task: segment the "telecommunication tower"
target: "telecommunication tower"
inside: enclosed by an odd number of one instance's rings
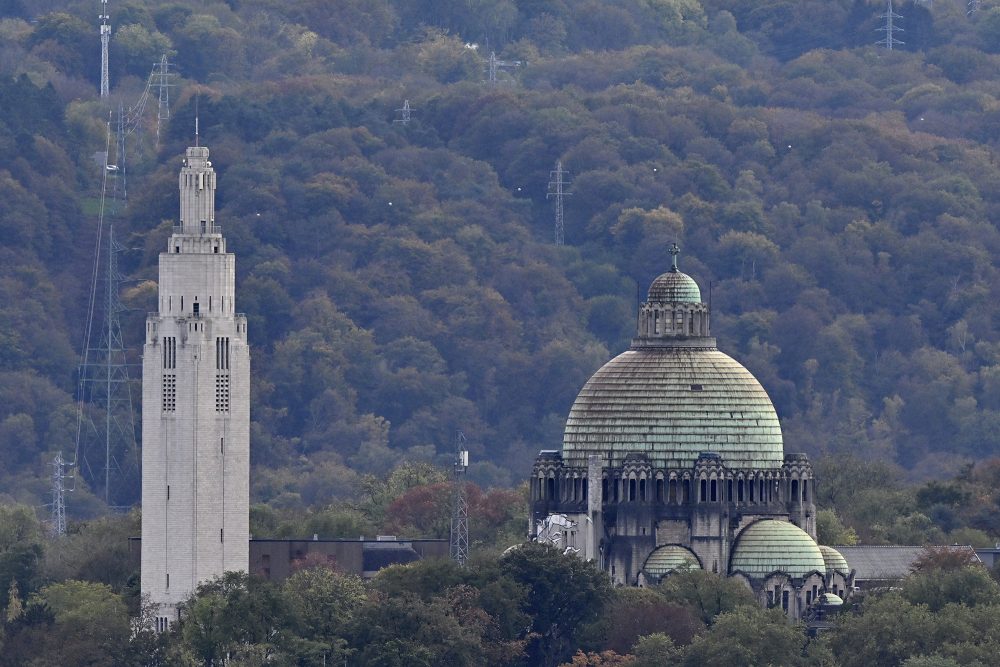
[[[563,197],[572,195],[572,192],[566,192],[564,188],[570,184],[564,179],[568,172],[564,171],[562,165],[561,160],[557,161],[555,170],[550,171],[550,179],[548,186],[547,199],[554,198],[556,203],[554,240],[556,245],[564,245],[564,220]]]
[[[879,16],[884,21],[883,25],[875,30],[886,33],[884,37],[876,42],[876,44],[888,50],[893,50],[894,46],[904,44],[904,42],[895,38],[894,33],[903,31],[904,30],[894,24],[895,19],[904,18],[893,11],[892,0],[887,0],[887,10]]]
[[[65,495],[65,487],[64,480],[69,478],[64,471],[65,463],[59,451],[52,462],[52,495],[50,527],[51,533],[54,537],[60,537],[66,534]]]
[[[174,75],[170,71],[170,64],[165,53],[161,57],[157,72],[154,67],[154,73],[157,79],[158,93],[158,103],[156,134],[156,146],[159,147],[161,132],[162,127],[170,117],[169,100],[169,89],[173,84],[170,83],[170,78]]]
[[[412,110],[408,99],[406,99],[402,108],[396,110],[400,117],[392,121],[397,124],[407,125],[411,119],[411,114]]]
[[[109,44],[111,31],[110,20],[108,9],[108,0],[101,0],[101,10],[98,18],[101,22],[100,27],[101,51],[101,68],[100,91],[100,98],[107,98],[109,95]]]
[[[469,453],[465,446],[466,439],[463,433],[459,430],[456,440],[456,447],[452,478],[453,486],[453,510],[450,533],[450,558],[463,567],[468,560],[469,552],[468,523],[468,507],[465,492],[465,478],[469,463]]]

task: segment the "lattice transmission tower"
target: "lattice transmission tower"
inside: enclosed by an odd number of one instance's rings
[[[461,566],[465,565],[469,556],[468,520],[468,506],[465,491],[465,480],[469,462],[469,453],[465,445],[466,439],[463,433],[459,431],[456,438],[456,445],[452,479],[453,489],[453,508],[450,533],[450,558]]]
[[[99,16],[100,24],[101,60],[100,97],[106,99],[109,95],[109,44],[111,31],[109,10],[108,9],[108,0],[101,0],[101,8]]]
[[[412,109],[408,99],[406,99],[401,109],[396,109],[396,113],[400,116],[392,121],[395,124],[407,125],[411,120]]]
[[[888,50],[893,50],[894,46],[903,45],[904,42],[895,38],[895,33],[904,31],[902,28],[895,25],[895,20],[904,18],[893,11],[893,7],[892,0],[887,0],[887,6],[886,11],[879,16],[883,21],[883,25],[875,30],[886,33],[884,37],[876,42],[876,44]]]
[[[966,11],[967,16],[970,17],[981,9],[981,0],[968,0]]]
[[[563,204],[563,198],[573,194],[564,189],[570,183],[564,178],[569,174],[563,169],[561,160],[557,160],[555,171],[550,171],[550,179],[548,186],[547,199],[555,199],[556,208],[555,215],[554,242],[559,246],[564,245],[565,241],[564,211]]]
[[[66,464],[59,451],[51,464],[52,468],[52,501],[50,505],[50,528],[52,535],[57,537],[65,535],[66,529],[65,480],[72,478],[65,473]]]
[[[157,82],[158,92],[158,103],[156,133],[156,145],[159,149],[162,125],[163,127],[170,118],[170,99],[169,90],[174,84],[170,84],[170,80],[175,74],[170,71],[171,65],[164,53],[158,65],[158,70],[154,66],[154,71],[150,77],[150,81],[155,76]]]

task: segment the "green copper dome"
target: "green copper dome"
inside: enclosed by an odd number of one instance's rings
[[[846,577],[850,575],[850,567],[844,556],[838,551],[832,547],[820,545],[819,548],[824,559],[827,571],[833,571]]]
[[[568,465],[585,467],[588,454],[602,455],[608,465],[620,465],[628,453],[645,453],[654,467],[669,468],[692,467],[702,452],[717,452],[729,468],[779,468],[783,461],[783,443],[779,421],[768,395],[751,373],[732,358],[712,347],[665,347],[632,349],[609,361],[588,380],[571,408],[564,431],[563,456]]]
[[[793,577],[804,577],[815,572],[822,574],[826,573],[826,565],[819,547],[808,533],[790,522],[767,519],[753,523],[741,532],[732,553],[730,565],[730,574],[742,573],[752,578],[762,579],[776,572]]]
[[[647,301],[653,303],[702,303],[700,290],[696,282],[688,275],[674,269],[657,277],[650,286],[648,293]]]
[[[679,545],[665,545],[654,550],[647,559],[642,568],[642,572],[653,582],[659,581],[663,577],[675,571],[685,569],[702,569],[697,557],[688,549]]]

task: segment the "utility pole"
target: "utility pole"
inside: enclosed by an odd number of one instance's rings
[[[101,22],[100,28],[101,50],[101,68],[100,91],[100,98],[107,98],[109,95],[109,44],[111,29],[109,22],[110,18],[108,11],[108,0],[101,0],[101,12],[98,17]]]
[[[564,221],[563,198],[573,194],[563,189],[570,184],[563,178],[569,173],[563,170],[561,160],[557,160],[555,171],[550,171],[550,179],[548,186],[547,199],[554,198],[556,203],[555,220],[554,241],[557,246],[561,246],[565,244],[564,232]]]
[[[460,566],[465,566],[469,555],[468,530],[468,508],[465,493],[465,478],[469,462],[469,453],[465,447],[466,439],[463,433],[459,430],[456,440],[456,447],[452,478],[453,488],[453,510],[450,533],[450,557]]]
[[[411,119],[411,109],[408,98],[406,99],[402,108],[395,110],[401,116],[393,121],[396,124],[407,125]]]
[[[887,7],[886,12],[879,16],[884,22],[882,26],[875,30],[885,33],[885,37],[877,41],[876,44],[883,47],[888,50],[893,50],[894,46],[904,44],[904,42],[899,40],[894,37],[894,33],[903,31],[903,29],[894,25],[894,20],[904,18],[893,11],[892,0],[887,0]]]

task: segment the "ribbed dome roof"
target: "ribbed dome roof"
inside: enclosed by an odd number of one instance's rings
[[[767,519],[750,525],[740,533],[731,557],[730,574],[741,573],[751,577],[760,579],[777,572],[793,577],[804,577],[814,572],[826,573],[826,566],[819,547],[810,535],[790,522]]]
[[[819,598],[819,604],[826,606],[842,606],[844,603],[841,597],[832,593],[823,593]]]
[[[844,556],[838,551],[832,547],[820,545],[819,548],[824,559],[827,571],[833,571],[846,577],[850,575],[850,568],[848,563]]]
[[[569,465],[585,466],[588,454],[611,455],[610,465],[620,465],[627,454],[633,452],[646,454],[654,466],[667,468],[692,467],[701,452],[716,452],[730,468],[777,468],[783,463],[783,445],[779,421],[769,397],[751,373],[730,357],[712,347],[692,348],[668,347],[629,350],[608,362],[591,377],[580,392],[570,411],[564,433],[563,456]]]
[[[647,559],[642,568],[643,573],[655,581],[675,571],[682,569],[702,569],[696,556],[688,549],[679,545],[665,545],[654,550]]]
[[[686,303],[701,303],[701,294],[697,283],[687,274],[674,270],[672,270],[659,276],[651,283],[648,293],[647,301],[657,303],[681,302]]]

